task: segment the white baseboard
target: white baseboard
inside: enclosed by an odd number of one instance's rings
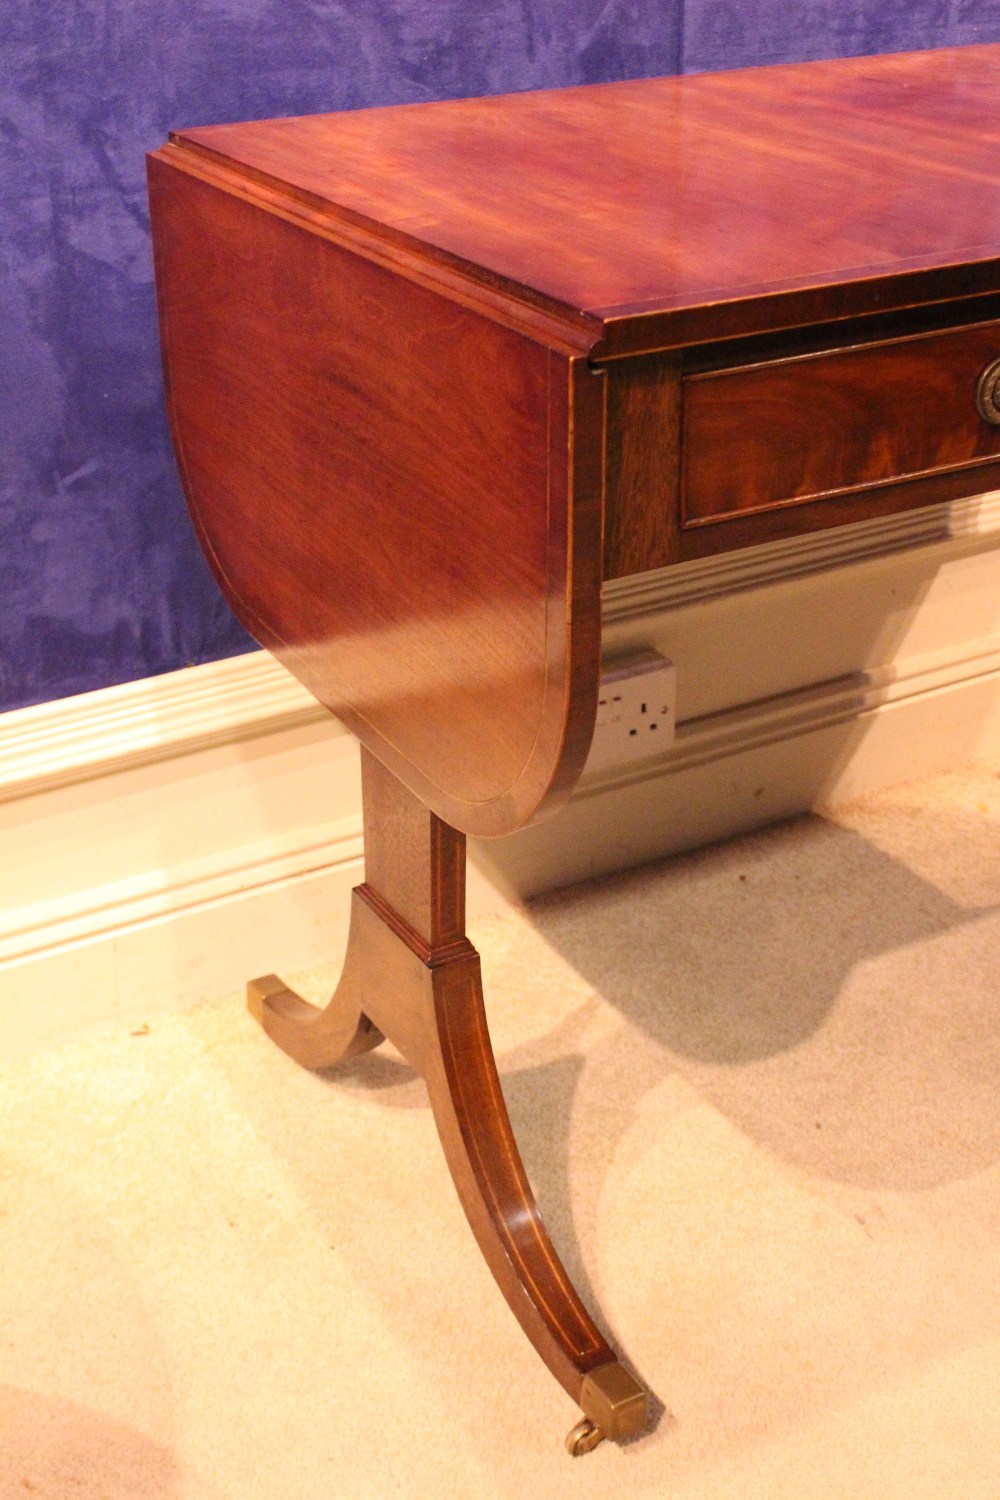
[[[230,992],[255,972],[304,970],[343,952],[349,889],[363,877],[357,746],[266,653],[253,654],[0,716],[0,1057],[102,1025],[139,1023],[165,1007]],[[477,916],[542,890],[698,845],[840,798],[1000,752],[1000,496],[988,497],[713,559],[610,585],[605,598],[605,648],[609,655],[652,646],[679,664],[678,741],[666,754],[617,774],[587,776],[565,811],[540,827],[471,850],[470,915]]]

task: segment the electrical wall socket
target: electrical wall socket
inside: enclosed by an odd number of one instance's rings
[[[595,731],[586,766],[588,772],[608,770],[664,752],[674,744],[676,725],[676,668],[671,661],[650,650],[610,663],[601,675]]]

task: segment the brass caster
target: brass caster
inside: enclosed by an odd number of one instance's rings
[[[571,1430],[566,1439],[566,1448],[570,1455],[574,1457],[589,1453],[604,1440],[605,1435],[589,1418],[583,1417]]]
[[[584,1377],[578,1399],[586,1420],[598,1433],[581,1452],[587,1452],[605,1437],[619,1442],[637,1436],[647,1426],[647,1396],[645,1390],[618,1361],[613,1360],[592,1370]],[[577,1427],[571,1437],[580,1432]]]

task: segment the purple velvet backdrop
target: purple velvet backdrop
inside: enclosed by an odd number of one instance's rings
[[[4,188],[0,215],[0,569],[5,606],[0,645],[0,709],[37,702],[238,652],[251,644],[224,607],[198,554],[181,500],[162,412],[142,156],[172,126],[796,59],[1000,39],[1000,0],[690,0],[351,0],[35,0],[6,0],[0,85],[0,166]]]

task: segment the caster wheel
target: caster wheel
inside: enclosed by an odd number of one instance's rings
[[[566,1439],[566,1448],[570,1455],[576,1457],[588,1453],[604,1440],[604,1434],[589,1418],[584,1418],[572,1428]]]

